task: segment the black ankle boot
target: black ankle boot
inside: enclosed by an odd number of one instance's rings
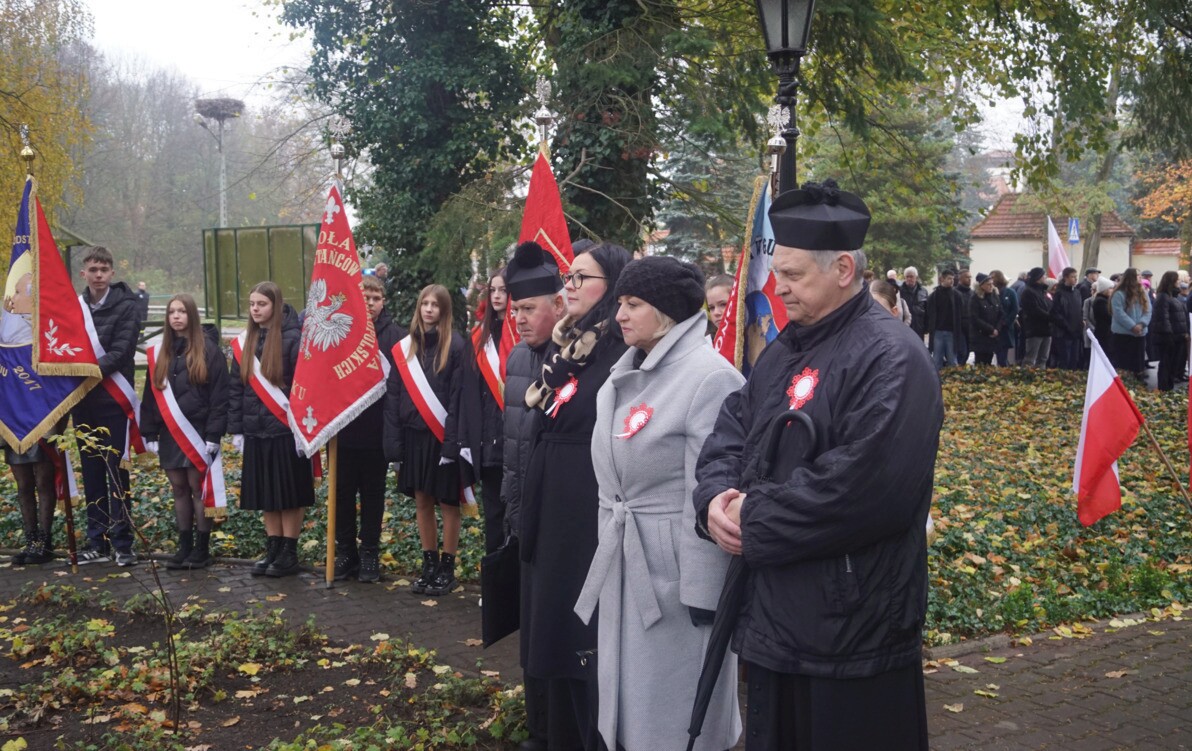
[[[27,557],[33,550],[39,536],[37,528],[31,528],[25,527],[24,532],[25,547],[11,557],[11,561],[13,565],[25,565]]]
[[[250,570],[251,576],[261,576],[265,575],[268,569],[277,557],[280,551],[282,537],[278,536],[269,536],[267,539],[267,545],[266,552],[263,558],[255,562]]]
[[[417,580],[415,580],[411,587],[412,592],[418,594],[425,593],[435,576],[439,565],[439,554],[437,550],[423,550],[423,561],[421,574]]]
[[[297,538],[282,537],[280,550],[276,558],[267,568],[266,575],[273,577],[282,577],[297,574],[300,568],[297,553]]]
[[[194,544],[192,550],[182,564],[183,568],[194,569],[200,569],[208,567],[213,561],[209,551],[211,532],[195,531]]]
[[[455,554],[443,553],[434,578],[425,591],[427,595],[439,596],[450,592],[456,586],[455,569]]]
[[[193,530],[178,530],[178,547],[176,553],[166,561],[166,568],[172,570],[187,568],[184,562],[191,553],[193,546],[194,535]]]
[[[36,539],[34,543],[25,555],[24,562],[26,565],[37,564],[42,564],[50,561],[53,557],[46,547],[46,543],[48,538],[47,534],[42,533],[37,535]]]
[[[356,541],[352,540],[337,541],[333,572],[333,579],[337,581],[346,580],[356,574],[359,569],[360,558],[357,552]]]
[[[360,549],[358,576],[358,581],[366,583],[372,583],[380,580],[379,559],[379,551],[376,545],[363,545]]]

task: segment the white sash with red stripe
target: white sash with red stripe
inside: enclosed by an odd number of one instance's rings
[[[412,343],[411,337],[407,336],[395,346],[392,353],[400,376],[418,412],[435,437],[442,443],[445,437],[445,423],[448,412],[432,389],[420,364],[410,365],[410,350]],[[465,504],[476,504],[475,497],[470,485],[464,485],[461,475],[461,502]],[[461,458],[471,463],[470,449],[461,451]]]
[[[115,371],[100,381],[103,387],[121,407],[128,421],[123,459],[127,461],[130,457],[130,448],[141,454],[147,452],[139,429],[140,411],[140,401],[134,389],[127,379],[119,371]],[[97,358],[101,358],[106,354],[106,350],[99,341],[91,313],[90,306],[81,294],[78,299],[83,315],[85,326],[94,351]]]
[[[282,424],[289,428],[289,400],[286,394],[278,387],[261,377],[261,363],[254,353],[252,357],[253,363],[250,385],[265,406]],[[247,331],[243,331],[232,343],[232,351],[239,366],[243,369],[242,352],[247,335]]]
[[[290,428],[290,406],[288,397],[280,388],[261,377],[261,363],[254,353],[252,357],[253,366],[250,384],[256,394],[269,411],[288,429]],[[243,369],[243,348],[248,332],[243,330],[238,337],[232,340],[232,352],[239,367]],[[323,475],[321,456],[317,451],[311,458],[314,477],[321,479]]]
[[[183,413],[178,404],[170,382],[167,377],[164,389],[158,389],[153,381],[157,351],[156,345],[146,349],[149,385],[163,420],[171,435],[188,459],[203,476],[203,492],[202,497],[205,513],[208,517],[220,517],[226,515],[227,502],[225,481],[222,463],[222,450],[218,451],[213,459],[209,460],[206,451],[206,443]]]
[[[478,369],[501,411],[504,411],[504,384],[501,374],[501,364],[500,355],[491,337],[482,345],[478,342],[483,329],[477,326],[473,339],[474,348],[476,352]]]

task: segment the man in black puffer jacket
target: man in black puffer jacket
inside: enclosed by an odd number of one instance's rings
[[[870,217],[862,200],[827,183],[781,193],[769,211],[776,243],[773,261],[777,292],[791,321],[758,360],[745,387],[726,398],[697,463],[694,497],[698,532],[747,564],[743,602],[732,645],[748,667],[746,751],[792,748],[926,750],[928,741],[920,644],[927,603],[926,530],[943,409],[939,380],[930,358],[911,330],[879,307],[861,287],[860,275],[866,264],[861,247]],[[772,422],[792,409],[810,418],[815,435],[797,421],[782,431],[774,463],[765,458]]]
[[[506,364],[505,395],[502,499],[505,511],[505,528],[516,535],[519,528],[523,484],[534,445],[546,418],[543,410],[527,408],[525,401],[526,392],[540,375],[545,352],[555,325],[564,316],[565,308],[561,293],[563,285],[557,268],[536,243],[524,243],[518,247],[504,274],[512,313],[520,341],[511,351]],[[529,674],[525,676],[527,724],[531,737],[519,747],[528,751],[546,748],[547,729],[545,681]],[[485,607],[519,609],[520,603],[485,603]]]
[[[101,383],[93,388],[71,412],[76,430],[93,435],[95,443],[89,446],[81,443],[81,465],[87,509],[88,547],[78,554],[79,563],[105,562],[114,550],[116,563],[121,566],[131,566],[137,562],[133,547],[129,500],[130,480],[128,470],[120,466],[128,442],[129,419],[124,410]],[[98,361],[102,376],[106,379],[116,373],[122,374],[129,384],[133,384],[136,347],[140,325],[140,318],[137,297],[124,282],[111,282],[114,275],[114,258],[106,248],[97,246],[90,249],[83,261],[82,275],[88,285],[81,298],[89,307],[98,341],[104,352]]]

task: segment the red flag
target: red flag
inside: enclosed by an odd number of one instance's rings
[[[562,274],[569,270],[574,257],[558,187],[546,155],[539,151],[532,171],[519,238],[519,242],[534,241],[553,256]],[[507,309],[499,350],[500,374],[503,381],[509,353],[520,340],[512,316],[512,304]]]
[[[1087,527],[1121,507],[1121,497],[1117,461],[1134,440],[1144,421],[1143,417],[1091,331],[1088,336],[1092,350],[1091,354],[1082,424],[1074,468],[1073,491],[1078,495],[1078,518]]]
[[[35,262],[34,285],[34,337],[33,360],[36,371],[43,375],[68,375],[99,378],[98,354],[88,330],[87,321],[89,311],[84,310],[85,304],[75,292],[69,274],[58,250],[39,200],[35,199],[36,213],[36,231],[31,239]]]
[[[739,320],[740,292],[741,274],[748,264],[748,253],[742,253],[738,265],[736,273],[724,314],[717,329],[713,343],[714,349],[718,352],[730,363],[737,367],[737,352]]]
[[[306,456],[311,456],[346,425],[384,394],[388,363],[380,353],[372,320],[368,313],[361,289],[361,265],[338,190],[333,186],[326,203],[316,249],[311,281],[307,296],[299,355],[289,399],[289,423],[299,446]]]

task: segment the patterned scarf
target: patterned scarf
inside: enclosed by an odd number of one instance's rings
[[[543,363],[541,377],[530,385],[526,393],[526,403],[529,408],[537,408],[548,412],[551,407],[557,390],[566,384],[571,378],[576,377],[590,364],[591,357],[607,326],[603,321],[595,329],[581,330],[575,326],[576,319],[568,315],[556,324],[552,334],[554,346]]]

